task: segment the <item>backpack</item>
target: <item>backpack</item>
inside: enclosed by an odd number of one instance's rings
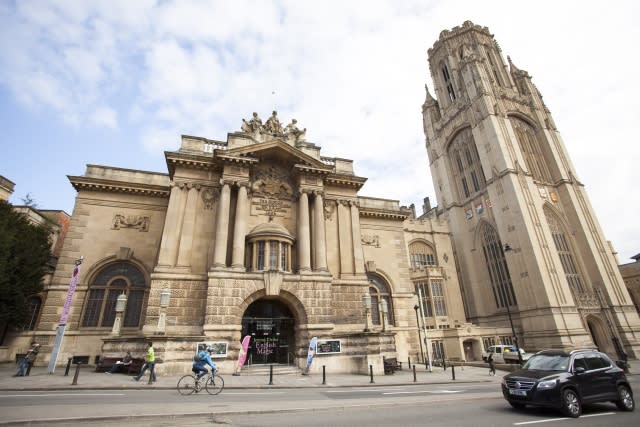
[[[193,362],[200,363],[198,362],[202,362],[202,358],[201,360],[200,355],[199,353],[196,353],[193,358]]]

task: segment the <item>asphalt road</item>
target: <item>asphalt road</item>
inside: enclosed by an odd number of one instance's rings
[[[640,426],[640,410],[633,413],[620,412],[613,404],[590,405],[585,408],[583,417],[578,420],[564,418],[555,411],[539,409],[513,410],[503,399],[495,384],[471,383],[465,384],[420,385],[374,387],[351,387],[324,389],[230,389],[217,396],[202,395],[182,396],[172,390],[125,390],[34,392],[0,392],[0,425],[21,421],[33,425],[115,426],[125,424],[129,427],[148,426],[205,426],[218,425],[241,426],[367,426],[412,425],[447,426],[511,426],[543,424],[547,426],[600,426],[611,424],[618,426]],[[637,383],[633,385],[634,391],[638,390]]]

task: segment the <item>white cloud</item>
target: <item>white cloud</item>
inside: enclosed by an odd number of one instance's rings
[[[255,110],[264,118],[275,108],[284,123],[295,117],[307,131],[307,138],[322,147],[322,154],[353,159],[356,173],[369,178],[362,194],[399,199],[402,204],[416,203],[419,210],[425,195],[436,201],[428,173],[421,114],[425,82],[432,89],[426,54],[441,32],[469,20],[490,28],[502,48],[518,67],[529,71],[552,112],[580,179],[584,182],[607,237],[612,238],[623,259],[640,251],[640,226],[631,216],[640,209],[640,193],[634,189],[634,159],[640,158],[640,144],[635,144],[635,123],[640,112],[640,86],[635,75],[638,63],[634,41],[640,40],[640,30],[636,23],[640,6],[631,1],[611,0],[606,7],[590,2],[542,0],[523,9],[514,7],[512,1],[325,1],[178,1],[76,0],[0,2],[0,81],[19,102],[80,127],[88,125],[138,133],[139,144],[149,151],[177,149],[181,134],[193,134],[222,140]]]

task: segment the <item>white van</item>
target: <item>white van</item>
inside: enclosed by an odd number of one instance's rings
[[[515,352],[516,350],[514,345],[493,345],[488,348],[486,352],[484,352],[482,356],[484,361],[487,362],[489,357],[489,353],[493,353],[493,359],[494,363],[505,363],[503,355],[506,352]],[[522,354],[524,352],[521,350]],[[516,358],[517,361],[517,355]]]

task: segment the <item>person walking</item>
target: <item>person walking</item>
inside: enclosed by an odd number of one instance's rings
[[[25,371],[28,372],[29,370],[28,368],[32,366],[36,358],[39,351],[40,346],[41,345],[35,342],[31,342],[31,348],[20,360],[17,373],[13,377],[25,376]]]
[[[147,344],[148,346],[147,354],[145,358],[145,362],[139,374],[133,378],[135,381],[139,381],[142,376],[143,376],[147,369],[150,369],[150,382],[156,382],[155,368],[155,353],[153,348],[153,344],[150,340]]]
[[[488,360],[489,368],[489,375],[491,376],[495,376],[496,371],[495,370],[495,366],[493,357],[493,353],[490,353],[489,356]]]

